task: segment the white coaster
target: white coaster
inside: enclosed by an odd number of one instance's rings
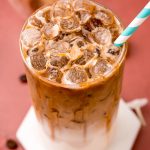
[[[139,120],[135,114],[134,114],[123,100],[121,100],[118,115],[116,120],[116,124],[114,128],[115,128],[113,136],[107,149],[108,150],[131,150],[135,141],[141,126],[141,124]],[[31,107],[26,116],[24,120],[18,130],[16,136],[17,134],[17,137],[25,149],[26,150],[56,150],[52,148],[52,144],[49,139],[47,135],[45,135],[45,134],[39,126],[37,119],[36,119],[33,107]]]

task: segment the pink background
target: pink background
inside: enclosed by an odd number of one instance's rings
[[[29,94],[27,85],[20,83],[19,78],[20,74],[24,73],[24,67],[20,56],[18,40],[20,31],[24,21],[13,9],[6,0],[0,0],[0,137],[15,137],[15,133],[31,104],[31,99]],[[140,98],[145,97],[150,99],[150,50],[149,46],[150,42],[150,20],[147,20],[139,29],[130,40],[129,45],[129,51],[126,63],[125,69],[123,86],[122,97],[128,101],[134,98]],[[131,20],[135,17],[140,10],[149,0],[98,0],[103,4],[113,10],[123,21],[124,25],[128,25]],[[150,110],[150,103],[147,106],[143,108],[143,113],[146,119],[147,126],[142,128],[134,146],[133,150],[149,150],[150,148]]]

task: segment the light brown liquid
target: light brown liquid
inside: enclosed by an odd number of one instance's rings
[[[53,140],[58,140],[63,141],[72,145],[75,144],[77,145],[86,141],[91,142],[94,134],[101,133],[100,137],[102,141],[104,135],[110,130],[112,123],[115,118],[117,112],[119,101],[124,63],[126,51],[126,46],[119,48],[113,46],[113,42],[122,30],[122,27],[117,19],[111,11],[88,0],[83,0],[71,1],[71,3],[68,1],[59,1],[52,6],[48,6],[38,11],[30,17],[24,27],[21,37],[21,49],[26,68],[26,72],[34,107],[39,121],[47,128],[46,132],[50,135]]]

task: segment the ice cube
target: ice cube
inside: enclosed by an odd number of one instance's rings
[[[54,39],[56,41],[63,40],[63,39],[66,35],[67,34],[63,32],[59,32],[58,36]]]
[[[90,32],[94,29],[93,28],[90,22],[88,22],[83,26],[82,30],[83,29],[87,31]],[[83,32],[83,34],[84,34],[84,33]]]
[[[51,16],[50,17],[51,9],[50,7],[45,7],[47,8],[43,9],[43,15],[42,15],[45,19],[47,23],[50,22]]]
[[[64,41],[56,41],[58,42],[53,41],[49,41],[48,44],[47,42],[45,48],[46,46],[46,50],[50,51],[50,53],[61,54],[59,53],[64,53],[68,52],[69,48],[69,43]]]
[[[115,41],[116,39],[116,37],[117,39],[120,34],[121,33],[119,29],[118,25],[114,24],[110,26],[109,29],[112,35],[112,40]]]
[[[69,55],[72,61],[73,60],[74,60],[80,57],[81,55],[82,57],[82,52],[81,52],[79,47],[77,45],[73,45],[70,51],[70,55]]]
[[[101,26],[102,25],[101,21],[95,18],[91,18],[88,20],[89,21],[85,23],[82,28],[82,34],[87,37],[90,32],[96,28]]]
[[[77,40],[77,46],[80,48],[84,46],[86,44],[84,42],[79,40],[78,42]]]
[[[112,64],[114,64],[117,60],[121,51],[121,47],[117,47],[112,44],[113,45],[110,45],[104,48],[103,55],[108,59],[106,60]]]
[[[51,55],[50,58],[50,64],[53,66],[60,68],[64,67],[66,65],[68,65],[66,64],[70,61],[69,60],[66,56],[63,56],[59,55],[61,56],[57,55]]]
[[[31,16],[28,21],[29,25],[35,26],[39,28],[41,28],[43,25],[44,24],[40,21],[42,20],[40,20],[35,16]]]
[[[66,34],[63,39],[63,41],[65,41],[69,43],[70,43],[76,39],[77,38],[77,34],[75,33],[67,33],[66,31]]]
[[[100,27],[96,28],[96,29],[92,31],[92,36],[93,40],[99,44],[103,45],[107,45],[111,44],[112,40],[112,37],[110,31],[108,29],[101,27]]]
[[[70,32],[79,31],[80,30],[79,19],[78,21],[77,17],[72,17],[65,19],[61,19],[60,24],[62,30],[66,32]]]
[[[83,0],[74,0],[73,5],[73,6],[76,11],[80,10],[84,8],[83,4]]]
[[[100,47],[97,46],[94,51],[95,55],[96,54],[99,58],[101,54],[101,50]]]
[[[39,19],[44,25],[46,22],[46,18],[44,16],[44,11],[42,10],[38,10],[40,11],[37,11],[35,15],[37,19]]]
[[[47,78],[53,81],[59,82],[60,84],[62,76],[63,75],[61,71],[56,67],[49,67],[45,70],[47,71],[43,74],[45,77],[49,77]]]
[[[62,52],[63,50],[63,52],[67,52],[69,48],[69,43],[64,41],[59,41],[61,42],[58,42],[54,48]]]
[[[105,60],[100,58],[100,59],[97,60],[96,64],[89,69],[89,71],[93,78],[94,78],[98,76],[104,75],[106,72],[110,70],[110,64]]]
[[[93,28],[90,23],[89,20],[87,23],[83,25],[81,30],[82,32],[82,34],[88,41],[89,37],[90,36],[88,36],[93,29]]]
[[[67,83],[66,82],[68,81],[68,83],[74,83],[78,84],[79,83],[85,82],[89,79],[88,78],[86,71],[82,68],[77,66],[73,67],[71,69],[67,71],[65,76],[64,77],[63,82]]]
[[[36,46],[36,47],[31,48],[27,50],[27,55],[30,56],[34,53],[40,52],[39,51],[39,47]]]
[[[109,47],[107,51],[107,53],[108,53],[115,56],[118,55],[119,55],[121,48],[119,47],[117,47],[113,45],[109,46]]]
[[[93,29],[96,29],[94,28],[98,27],[102,26],[102,24],[100,20],[95,18],[91,18],[90,21],[90,23]]]
[[[56,23],[52,22],[45,24],[42,29],[42,31],[46,37],[48,39],[52,39],[56,37],[57,35],[58,37],[59,31],[59,27]]]
[[[34,46],[40,42],[41,38],[41,32],[38,30],[34,28],[28,28],[30,29],[26,29],[22,32],[21,37],[22,43],[27,46],[30,47]]]
[[[105,25],[111,25],[114,21],[113,15],[107,11],[101,10],[100,10],[96,12],[95,17],[96,18],[100,20],[101,20],[101,22]]]
[[[76,0],[73,2],[73,6],[76,12],[77,11],[81,10],[85,10],[90,11],[88,12],[93,13],[93,11],[94,11],[96,7],[95,6],[91,1],[87,0]]]
[[[70,45],[73,45],[71,46],[75,45],[79,48],[80,48],[86,45],[86,42],[84,38],[80,36],[77,36],[70,41]]]
[[[45,50],[46,51],[50,50],[51,48],[52,50],[51,45],[52,45],[56,42],[53,40],[45,40],[43,44],[44,44]]]
[[[76,123],[80,124],[78,123],[84,123],[85,122],[84,119],[84,113],[82,109],[79,109],[75,110],[74,114],[74,118],[73,122]]]
[[[55,18],[60,17],[58,18],[63,18],[71,16],[73,13],[73,9],[71,5],[70,0],[61,0],[57,1],[58,2],[54,5],[53,10],[53,17]]]
[[[42,70],[46,69],[46,63],[47,61],[45,57],[43,52],[39,51],[40,52],[34,52],[30,53],[30,59],[32,67],[37,70]]]
[[[91,17],[91,15],[88,11],[84,10],[79,10],[81,11],[77,11],[76,14],[80,20],[81,24],[85,24]]]
[[[75,63],[81,65],[85,65],[94,55],[95,54],[91,51],[87,49],[85,50],[84,50],[83,54],[80,58],[75,61]]]

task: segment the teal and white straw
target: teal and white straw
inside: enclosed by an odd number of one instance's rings
[[[133,34],[138,28],[150,15],[150,0],[148,3],[143,9],[136,17],[129,25],[121,34],[116,40],[115,39],[114,45],[118,47],[123,45]]]

